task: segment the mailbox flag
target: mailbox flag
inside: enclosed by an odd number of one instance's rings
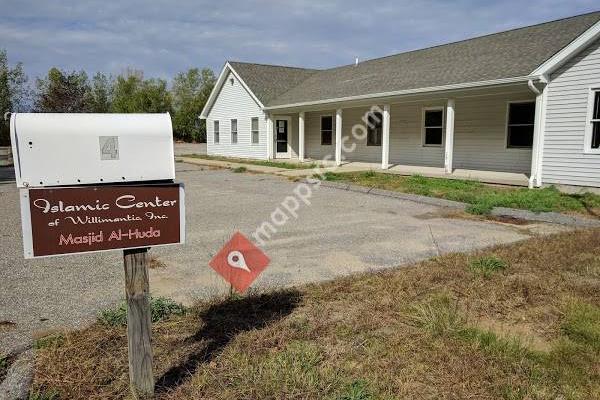
[[[268,265],[270,260],[262,251],[243,235],[239,232],[236,232],[229,241],[212,259],[208,264],[240,293],[244,292],[258,276]]]

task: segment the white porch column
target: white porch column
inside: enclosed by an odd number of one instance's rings
[[[390,124],[390,105],[384,105],[383,112],[383,117],[382,126],[383,130],[382,135],[382,154],[381,169],[389,169],[389,146]]]
[[[543,125],[544,123],[543,112],[546,89],[545,86],[536,96],[535,106],[534,127],[534,133],[532,147],[531,166],[529,186],[531,188],[541,186],[541,172],[543,139],[544,129]]]
[[[300,111],[299,116],[299,162],[303,162],[305,158],[305,113]]]
[[[335,162],[336,166],[341,165],[342,146],[342,109],[337,109],[336,112],[335,140]]]
[[[273,154],[274,140],[273,134],[274,130],[273,123],[273,119],[271,115],[269,115],[271,114],[267,115],[267,157],[268,159],[272,159],[274,158]]]
[[[454,99],[447,99],[446,116],[446,122],[445,145],[445,171],[448,175],[453,172],[453,160],[454,138],[455,112],[455,103]]]

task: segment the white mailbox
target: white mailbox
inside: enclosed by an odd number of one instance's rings
[[[41,113],[13,113],[11,117],[10,123],[17,187],[39,187],[141,181],[173,180],[175,176],[173,141],[171,118],[169,114],[95,114]]]

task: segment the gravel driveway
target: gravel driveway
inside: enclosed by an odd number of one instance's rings
[[[427,258],[441,252],[461,251],[525,239],[529,233],[525,229],[494,223],[444,218],[440,208],[401,200],[322,187],[314,191],[310,206],[303,205],[298,211],[298,217],[281,227],[264,248],[271,259],[271,265],[256,282],[256,287],[270,287],[331,279],[337,276],[395,266]],[[29,342],[32,334],[37,336],[63,328],[73,328],[91,322],[99,310],[117,303],[123,294],[122,254],[118,251],[85,255],[29,260],[23,260],[17,190],[13,182],[0,184],[2,248],[0,254],[0,322],[0,353],[7,353],[16,346]],[[249,236],[264,221],[270,220],[270,215],[288,195],[292,195],[297,184],[276,176],[253,174],[237,174],[227,170],[206,170],[201,167],[177,163],[177,178],[186,184],[187,220],[187,242],[184,246],[156,248],[150,252],[167,266],[151,270],[151,287],[153,295],[166,295],[188,303],[195,298],[203,298],[228,290],[221,278],[207,266],[209,260],[237,229]]]

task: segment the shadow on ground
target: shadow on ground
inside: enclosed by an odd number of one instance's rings
[[[0,183],[11,183],[15,181],[15,172],[14,167],[0,167]]]
[[[233,299],[213,305],[198,314],[199,322],[203,326],[196,333],[186,339],[186,345],[200,344],[199,350],[191,353],[183,362],[164,373],[156,382],[156,393],[164,393],[174,389],[195,373],[201,363],[208,363],[217,356],[237,334],[255,329],[260,329],[289,315],[299,304],[301,300],[301,294],[296,290],[291,289],[282,291],[251,296],[237,299]]]

